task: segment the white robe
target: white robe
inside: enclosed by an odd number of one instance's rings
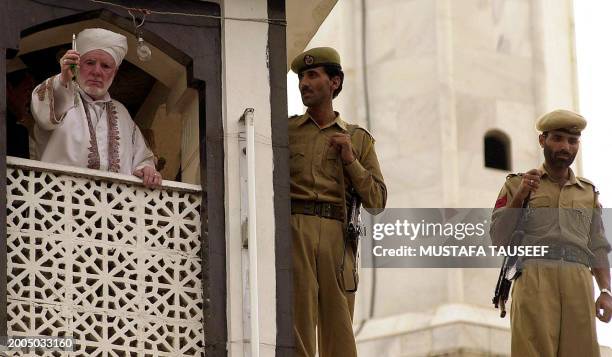
[[[154,168],[154,156],[147,146],[139,129],[124,106],[107,95],[102,100],[94,100],[71,82],[67,87],[61,86],[59,74],[48,79],[35,88],[32,94],[32,112],[36,122],[35,133],[40,161],[110,171],[131,175],[135,171],[147,165]],[[90,126],[84,105],[89,109]],[[95,135],[95,140],[90,139]]]

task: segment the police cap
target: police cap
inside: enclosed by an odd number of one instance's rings
[[[298,74],[307,69],[318,67],[325,65],[332,65],[341,68],[340,56],[336,50],[330,47],[317,47],[306,51],[295,57],[291,64],[291,70]]]
[[[537,130],[543,132],[548,132],[554,130],[559,130],[567,132],[571,134],[580,135],[581,131],[585,129],[587,122],[581,115],[569,110],[559,109],[545,114],[538,119],[536,126]]]

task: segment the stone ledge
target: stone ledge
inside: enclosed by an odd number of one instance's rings
[[[359,355],[368,356],[396,356],[407,357],[442,356],[465,357],[494,356],[510,356],[510,323],[509,318],[500,319],[497,310],[462,304],[444,304],[431,313],[411,313],[376,319],[368,320],[356,337]],[[612,357],[612,348],[601,346],[602,357]]]

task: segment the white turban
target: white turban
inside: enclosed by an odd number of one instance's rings
[[[90,51],[99,49],[109,53],[113,58],[117,67],[120,65],[127,52],[128,46],[126,37],[122,35],[105,29],[97,28],[87,29],[82,31],[77,35],[76,44],[76,50],[82,55],[83,55]]]

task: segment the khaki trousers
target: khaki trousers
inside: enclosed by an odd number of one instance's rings
[[[596,357],[600,356],[595,327],[595,307],[593,293],[593,280],[590,270],[581,264],[558,261],[528,260],[525,264],[522,274],[515,282],[512,293],[511,320],[512,339],[511,344],[511,357]]]
[[[306,215],[293,214],[291,220],[293,238],[294,296],[294,327],[296,347],[296,356],[305,357],[314,357],[316,352],[316,338],[318,333],[319,357],[357,357],[355,341],[352,328],[352,317],[354,309],[354,294],[345,292],[340,276],[340,270],[344,248],[342,225],[340,221]]]

